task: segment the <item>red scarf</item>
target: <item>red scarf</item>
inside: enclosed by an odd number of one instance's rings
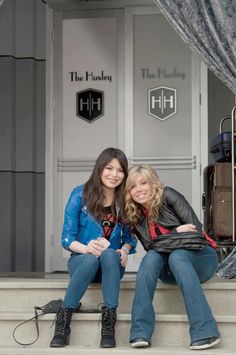
[[[152,240],[153,240],[158,237],[158,235],[168,234],[172,232],[168,229],[154,222],[150,225],[149,229],[150,235]],[[161,233],[158,233],[159,232]]]
[[[152,240],[153,240],[158,237],[158,235],[168,234],[172,231],[160,225],[155,222],[151,222],[153,223],[149,226],[149,232]],[[147,209],[144,209],[143,211],[145,216],[147,217],[148,216],[148,212]]]

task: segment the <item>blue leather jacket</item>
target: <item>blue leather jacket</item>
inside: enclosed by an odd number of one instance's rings
[[[64,221],[61,241],[62,245],[65,249],[69,249],[70,244],[74,241],[78,241],[83,244],[87,245],[90,241],[102,236],[103,232],[101,222],[95,219],[88,211],[86,205],[82,206],[82,196],[84,185],[80,185],[73,190],[71,194],[65,209]],[[109,247],[115,250],[120,249],[123,244],[126,243],[130,244],[132,247],[130,254],[136,253],[135,249],[137,242],[136,238],[132,237],[131,233],[126,229],[124,225],[117,223],[116,224],[112,233],[109,240],[111,244]]]

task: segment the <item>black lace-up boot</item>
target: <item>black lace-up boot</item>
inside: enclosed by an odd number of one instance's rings
[[[56,318],[55,331],[53,339],[51,340],[50,347],[63,347],[69,344],[69,339],[71,330],[70,329],[71,318],[73,313],[73,309],[71,308],[60,308],[58,312],[57,313]]]
[[[116,347],[115,334],[116,314],[116,310],[115,308],[111,309],[103,305],[102,310],[102,323],[101,338],[100,347],[103,348],[111,348]]]

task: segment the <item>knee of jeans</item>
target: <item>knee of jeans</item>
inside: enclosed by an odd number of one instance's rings
[[[145,270],[155,270],[159,268],[161,269],[163,267],[164,263],[163,258],[160,254],[153,250],[151,250],[146,253],[141,262],[142,269]]]
[[[93,270],[95,271],[95,273],[99,266],[99,262],[97,257],[95,255],[91,254],[82,254],[78,255],[72,255],[68,262],[68,271],[70,276],[72,276],[76,270],[79,270],[80,268],[84,268],[88,270]]]
[[[103,251],[100,257],[100,262],[105,263],[107,263],[110,268],[112,264],[115,263],[120,263],[120,255],[113,249],[107,249]]]
[[[88,268],[90,268],[94,267],[95,269],[98,268],[99,264],[98,259],[95,255],[91,254],[84,254],[86,255],[85,258],[85,262]]]
[[[171,269],[172,269],[178,265],[182,262],[186,262],[188,259],[187,255],[186,254],[186,250],[182,249],[177,249],[179,250],[176,250],[171,253],[170,254],[168,258],[168,263]]]

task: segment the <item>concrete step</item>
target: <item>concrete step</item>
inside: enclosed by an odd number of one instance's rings
[[[188,347],[189,343],[188,322],[186,315],[172,314],[159,314],[156,318],[156,326],[152,341],[154,346],[183,346]],[[100,320],[100,314],[74,314],[71,327],[72,330],[70,342],[72,346],[77,344],[85,346],[89,345],[94,346],[98,345],[100,340],[101,325]],[[0,344],[5,345],[15,345],[12,335],[14,328],[24,320],[31,318],[34,314],[20,313],[15,313],[0,313]],[[236,316],[231,316],[215,315],[224,342],[230,342],[234,344],[236,350],[236,340],[235,336],[236,322]],[[131,317],[130,314],[118,313],[116,329],[116,333],[117,345],[122,346],[128,344]],[[36,344],[47,347],[54,333],[54,325],[52,326],[53,321],[55,317],[51,314],[42,316],[39,321],[40,336]],[[33,341],[36,337],[36,328],[34,322],[29,322],[18,328],[15,334],[17,340],[22,343],[28,343]]]
[[[34,347],[30,347],[8,346],[4,346],[0,348],[0,355],[64,355],[107,355],[112,353],[114,355],[128,355],[137,354],[137,352],[141,355],[147,354],[148,355],[160,354],[161,355],[193,355],[193,351],[189,350],[188,347],[180,346],[169,346],[165,347],[159,346],[153,346],[147,349],[132,349],[129,345],[123,346],[119,346],[113,349],[100,349],[99,347],[75,345],[70,345],[64,348],[56,349],[35,345]],[[236,350],[235,345],[227,344],[223,344],[223,341],[218,347],[208,350],[201,350],[200,355],[231,355],[235,354]]]
[[[55,278],[53,275],[49,278],[42,278],[38,279],[32,278],[0,278],[0,311],[6,312],[12,310],[14,304],[14,310],[18,312],[32,312],[34,305],[41,306],[53,299],[64,298],[65,291],[68,283],[68,277],[64,275],[61,279]],[[235,280],[225,280],[215,278],[210,281],[202,285],[213,312],[219,315],[236,315],[236,284]],[[164,284],[160,282],[157,288],[154,299],[154,307],[159,313],[180,314],[185,314],[185,310],[182,296],[177,286]],[[119,310],[120,313],[129,313],[131,308],[135,287],[135,275],[126,275],[121,282],[121,286]],[[100,284],[95,284],[90,285],[82,300],[82,306],[84,309],[89,308],[96,308],[98,304],[102,302],[102,296]]]
[[[49,344],[54,332],[54,324],[51,328],[55,315],[44,315],[39,320],[40,338],[33,346],[21,346],[15,343],[12,336],[13,329],[21,322],[28,319],[34,315],[33,310],[34,305],[41,306],[53,299],[63,298],[68,282],[68,277],[64,275],[43,275],[35,277],[31,275],[26,277],[0,277],[0,355],[34,355],[55,354],[59,351],[60,355],[87,354],[104,354],[113,353],[119,355],[128,355],[137,351],[129,346],[128,341],[130,326],[130,313],[135,287],[135,275],[126,274],[121,283],[120,304],[118,311],[118,319],[116,329],[117,349],[99,349],[101,325],[99,320],[100,314],[79,313],[73,315],[71,341],[70,346],[60,349],[49,348]],[[159,283],[155,296],[154,303],[157,314],[156,328],[152,339],[153,343],[151,348],[138,350],[139,354],[161,354],[165,355],[182,354],[190,355],[189,344],[188,323],[182,297],[177,286]],[[210,350],[210,354],[231,355],[236,353],[236,341],[235,337],[236,321],[236,280],[224,280],[216,278],[202,285],[219,326],[222,337],[222,343],[216,348]],[[102,300],[100,284],[92,284],[87,291],[82,301],[82,308],[95,308]],[[29,322],[18,329],[15,335],[19,341],[28,343],[36,338],[35,322]],[[201,355],[209,354],[209,350],[202,351]]]

